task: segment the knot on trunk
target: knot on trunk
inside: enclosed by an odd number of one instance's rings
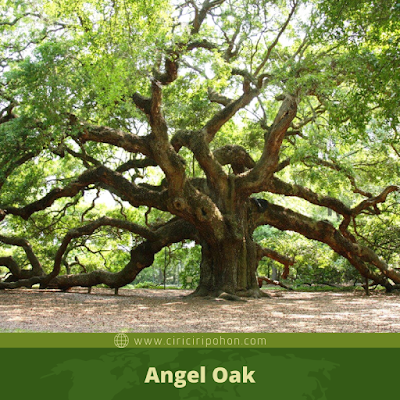
[[[199,221],[206,221],[210,219],[211,217],[211,211],[209,212],[206,207],[202,206],[196,209],[196,216]]]
[[[172,203],[173,207],[178,211],[182,211],[186,209],[187,207],[187,203],[185,199],[183,198],[178,198],[180,197],[176,198],[175,198]]]

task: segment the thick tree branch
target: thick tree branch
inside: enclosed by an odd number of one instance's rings
[[[185,181],[185,162],[183,158],[179,156],[169,141],[168,134],[168,128],[162,110],[162,87],[156,82],[152,82],[152,93],[151,106],[149,118],[149,122],[151,127],[150,143],[152,154],[150,157],[158,164],[165,174],[168,182],[168,189],[171,196],[175,196],[182,192]]]
[[[226,165],[231,164],[234,174],[239,174],[245,171],[245,170],[253,168],[255,164],[254,160],[251,157],[246,150],[246,149],[241,146],[235,145],[227,145],[217,149],[213,152],[214,156],[218,162],[222,165]]]
[[[0,112],[0,125],[4,123],[8,122],[14,119],[19,118],[17,116],[13,111],[16,105],[17,104],[13,101],[11,101],[11,104],[10,104],[2,110]]]
[[[400,283],[400,274],[391,268],[382,260],[378,257],[369,249],[351,241],[347,238],[329,222],[323,221],[317,221],[288,209],[265,201],[262,211],[253,205],[254,221],[256,225],[268,224],[284,231],[288,230],[297,232],[310,239],[319,241],[328,245],[337,253],[348,259],[353,266],[364,276],[383,286],[388,290],[392,290],[392,284],[388,281],[388,277],[396,283]],[[380,273],[376,272],[366,264],[372,265],[378,269]]]
[[[173,138],[171,142],[175,149],[175,151],[179,151],[180,148],[184,146],[191,150],[203,171],[205,172],[208,183],[222,195],[227,190],[227,175],[224,171],[220,163],[216,159],[209,147],[209,146],[201,132],[179,131]]]
[[[262,156],[256,164],[255,167],[241,175],[237,179],[237,189],[246,196],[250,194],[261,190],[270,180],[277,169],[279,164],[279,154],[282,143],[286,133],[297,113],[297,99],[291,95],[287,95],[283,101],[271,127],[265,136],[265,142]]]
[[[187,239],[194,238],[195,232],[194,227],[184,221],[173,219],[155,231],[152,231],[144,227],[124,221],[114,220],[105,217],[83,227],[70,230],[64,238],[63,242],[57,253],[53,270],[44,283],[61,288],[66,288],[72,286],[93,286],[102,283],[106,284],[110,287],[118,288],[132,282],[140,271],[153,263],[154,255],[164,247],[177,242]],[[62,256],[71,240],[80,236],[92,234],[95,230],[104,225],[116,226],[140,234],[148,240],[135,248],[131,252],[131,259],[124,269],[117,273],[112,273],[105,271],[96,271],[86,274],[57,276],[60,270],[60,264]]]
[[[151,99],[143,96],[138,93],[134,93],[132,96],[132,99],[135,104],[137,108],[144,112],[147,115],[151,114],[150,113],[151,103]]]
[[[210,10],[224,3],[226,1],[224,0],[205,0],[203,4],[201,9],[198,8],[194,1],[190,2],[193,6],[195,10],[195,17],[192,23],[191,35],[197,34],[200,30],[201,26]]]
[[[217,93],[214,89],[210,88],[208,88],[208,97],[211,102],[214,102],[222,105],[226,107],[227,106],[231,103],[233,102],[233,100],[227,97]]]
[[[284,265],[285,266],[289,266],[294,265],[295,261],[294,258],[290,258],[279,253],[274,250],[268,248],[264,248],[260,246],[258,246],[258,250],[257,255],[260,261],[263,257],[267,257]]]
[[[178,61],[180,54],[176,52],[170,52],[166,57],[165,61],[164,66],[165,71],[163,73],[157,72],[155,74],[155,78],[159,84],[164,85],[168,85],[176,80],[178,76]]]
[[[157,163],[153,160],[149,158],[145,158],[143,159],[135,159],[129,160],[126,162],[120,165],[116,170],[116,172],[122,173],[130,170],[131,169],[140,169],[145,168],[151,166],[156,167]]]
[[[194,49],[201,48],[208,50],[211,50],[218,49],[218,45],[208,41],[209,40],[201,39],[203,40],[198,40],[192,41],[187,44],[182,46],[182,47],[188,51],[190,51]]]
[[[373,213],[375,214],[379,214],[379,210],[376,209],[377,204],[385,202],[388,195],[393,192],[398,191],[400,190],[400,187],[392,185],[385,188],[378,196],[374,197],[372,197],[363,201],[358,205],[352,209],[352,215],[355,216],[359,215],[359,214],[368,209],[373,209]]]
[[[222,126],[232,118],[238,111],[246,106],[260,93],[256,89],[252,89],[247,91],[241,96],[236,100],[229,103],[228,105],[218,112],[207,122],[202,131],[208,143],[214,139],[216,133],[220,130]]]
[[[230,103],[225,107],[214,115],[207,123],[201,131],[180,131],[172,138],[171,142],[177,152],[183,146],[189,148],[193,153],[202,168],[206,174],[207,178],[212,186],[216,188],[221,194],[227,189],[227,176],[209,148],[209,144],[221,127],[235,115],[237,111],[246,106],[257,94],[258,90],[249,90],[236,100]]]
[[[141,137],[131,133],[124,132],[120,130],[102,126],[96,126],[85,124],[81,124],[81,134],[79,135],[79,139],[83,144],[87,141],[92,141],[102,143],[107,143],[122,148],[131,153],[141,153],[147,156],[151,157],[151,153],[149,143],[149,139],[147,136]]]
[[[97,220],[78,228],[74,228],[68,231],[63,240],[55,256],[53,270],[47,277],[46,282],[49,282],[60,273],[61,265],[63,257],[71,240],[84,236],[88,236],[92,235],[94,231],[103,226],[111,226],[126,230],[140,235],[143,237],[153,240],[155,239],[155,234],[147,228],[128,221],[112,219],[107,217],[103,217]]]
[[[258,276],[257,278],[259,287],[261,288],[262,286],[263,281],[264,281],[268,284],[271,284],[282,287],[288,290],[294,290],[291,288],[284,284],[279,281],[275,280],[273,280],[264,276]]]
[[[52,190],[45,196],[41,199],[36,201],[21,208],[13,207],[7,207],[0,205],[0,208],[7,214],[17,215],[27,220],[33,213],[43,210],[51,206],[56,200],[66,197],[75,197],[80,191],[85,189],[89,184],[102,183],[111,187],[116,194],[134,206],[146,205],[166,211],[167,207],[166,202],[162,194],[140,187],[129,181],[120,174],[102,166],[90,170],[86,171],[75,180],[63,188],[56,188]]]
[[[41,264],[34,252],[31,245],[26,239],[17,237],[7,237],[0,234],[0,242],[9,245],[15,246],[22,247],[25,252],[28,259],[32,267],[32,272],[36,275],[45,275]]]
[[[352,214],[352,210],[339,200],[328,196],[323,196],[316,193],[309,189],[299,185],[287,183],[283,181],[276,177],[273,177],[269,183],[266,190],[272,193],[285,195],[286,196],[292,196],[304,199],[313,204],[331,209],[341,215],[345,216],[349,216]]]
[[[0,266],[4,266],[8,268],[12,275],[18,279],[22,278],[21,277],[21,269],[19,265],[14,259],[12,256],[7,256],[5,257],[0,257]]]

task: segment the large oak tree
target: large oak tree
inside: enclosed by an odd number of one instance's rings
[[[219,295],[222,291],[241,296],[262,296],[256,278],[258,262],[268,256],[287,266],[294,262],[289,256],[257,244],[252,236],[258,227],[267,225],[324,243],[349,261],[361,275],[390,290],[400,282],[400,273],[387,262],[359,231],[385,213],[398,212],[399,147],[398,140],[400,42],[399,3],[395,0],[378,1],[258,0],[75,0],[57,1],[1,0],[0,89],[0,241],[4,250],[0,263],[11,272],[0,285],[1,289],[36,285],[64,288],[105,284],[116,289],[132,282],[141,271],[153,263],[155,254],[168,245],[188,240],[201,246],[200,282],[195,295]],[[83,252],[101,253],[109,245],[106,239],[127,232],[130,236],[123,246],[130,259],[117,271],[100,268],[88,272],[80,260]],[[115,210],[98,205],[107,191],[114,197]],[[329,209],[338,219],[315,219]],[[79,273],[72,273],[74,265],[83,267]]]

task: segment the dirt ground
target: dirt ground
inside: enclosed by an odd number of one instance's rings
[[[138,289],[132,290],[120,290],[116,297],[111,289],[93,288],[92,294],[87,294],[85,289],[64,293],[58,291],[21,289],[0,291],[0,332],[29,331],[52,332],[400,332],[400,295],[374,294],[369,297],[360,292],[279,292],[269,289],[274,298],[252,299],[245,302],[230,301],[218,299],[184,298],[191,291]]]

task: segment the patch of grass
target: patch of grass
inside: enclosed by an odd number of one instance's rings
[[[4,329],[0,328],[0,333],[52,333],[48,331],[36,331],[21,329]]]
[[[142,282],[133,286],[133,288],[138,289],[160,289],[164,290],[164,287],[163,285],[156,284],[152,282]],[[165,288],[165,289],[174,290],[181,290],[182,288],[177,286],[167,285]]]
[[[173,286],[166,286],[165,290],[182,290],[182,288],[181,287]],[[158,285],[153,289],[157,289],[164,290],[164,286],[162,285]]]
[[[301,284],[297,286],[295,284],[291,287],[296,291],[301,292],[345,292],[349,293],[354,292],[364,292],[364,288],[361,286],[344,285],[340,286],[336,286],[320,285],[316,284],[311,286],[307,285]],[[386,288],[378,287],[374,289],[370,288],[371,293],[384,292]]]

